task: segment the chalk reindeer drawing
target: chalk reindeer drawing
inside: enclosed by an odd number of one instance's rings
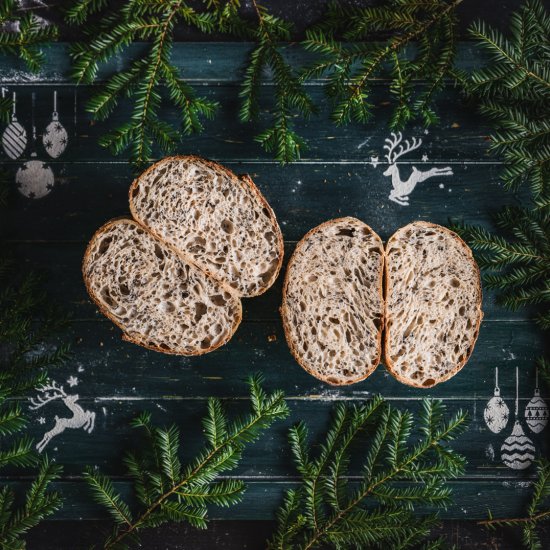
[[[392,189],[389,196],[389,199],[403,206],[409,205],[409,195],[413,191],[417,184],[430,178],[436,176],[445,176],[454,175],[450,167],[440,168],[435,168],[425,171],[420,171],[414,166],[408,180],[402,181],[400,177],[399,168],[396,163],[397,159],[409,152],[419,148],[422,144],[422,140],[412,137],[412,144],[407,140],[402,145],[403,139],[401,132],[397,134],[391,132],[392,139],[386,138],[383,148],[389,152],[385,156],[388,161],[389,165],[385,172],[383,172],[383,176],[391,176],[392,180]]]
[[[37,389],[43,396],[38,395],[36,399],[30,398],[31,405],[30,410],[37,410],[53,400],[61,399],[63,402],[74,415],[68,418],[55,416],[55,425],[50,431],[46,432],[41,441],[36,445],[36,449],[40,452],[42,452],[51,439],[68,428],[76,429],[81,428],[90,433],[94,430],[95,416],[94,412],[84,410],[78,403],[79,395],[67,395],[64,391],[62,386],[58,386],[54,381],[50,384],[45,384]]]

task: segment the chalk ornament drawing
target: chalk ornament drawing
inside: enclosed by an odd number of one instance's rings
[[[27,145],[27,134],[25,129],[18,120],[16,114],[16,93],[14,92],[12,96],[12,112],[11,121],[5,129],[2,136],[2,146],[5,153],[8,157],[14,160],[20,157],[23,153]],[[2,88],[2,96],[4,97],[5,88]]]
[[[484,417],[487,427],[494,433],[500,433],[506,426],[508,422],[510,410],[500,395],[500,389],[498,385],[498,366],[495,369],[495,383],[494,394],[487,404],[484,410]]]
[[[525,420],[530,429],[535,433],[539,433],[547,426],[549,414],[549,409],[545,401],[541,398],[538,383],[538,369],[536,372],[536,385],[533,398],[531,399],[526,407],[525,414]]]
[[[403,136],[401,132],[396,133],[391,132],[391,138],[385,139],[385,144],[382,148],[388,152],[384,155],[388,163],[388,167],[383,173],[384,176],[391,177],[392,189],[388,197],[392,201],[400,205],[405,206],[409,206],[409,197],[415,188],[417,184],[433,177],[438,176],[449,176],[453,175],[452,167],[438,168],[432,168],[428,170],[420,170],[415,166],[412,167],[412,171],[407,180],[402,180],[397,160],[408,153],[421,147],[422,143],[422,139],[413,137],[411,141],[407,140],[403,141]],[[378,157],[371,157],[371,163],[375,169],[378,164]],[[422,158],[422,162],[427,162],[428,158],[425,153]]]
[[[54,91],[54,101],[52,119],[46,128],[42,136],[43,145],[48,155],[53,158],[58,158],[66,149],[68,142],[68,135],[66,130],[60,122],[57,110],[57,91]]]
[[[94,430],[96,413],[82,408],[78,403],[79,394],[68,394],[64,391],[63,386],[58,386],[55,381],[37,388],[39,395],[35,398],[31,398],[29,409],[34,410],[38,410],[54,400],[61,400],[66,407],[72,412],[72,416],[68,417],[60,417],[55,415],[54,419],[55,423],[52,429],[46,432],[41,440],[36,444],[36,449],[41,453],[52,439],[62,433],[67,429],[82,429],[90,434]],[[74,377],[70,377],[68,382],[71,387],[76,385]],[[41,424],[45,424],[42,417],[37,420]]]
[[[504,464],[512,469],[519,470],[523,470],[529,467],[532,463],[535,457],[535,447],[531,439],[525,435],[524,431],[518,418],[519,400],[519,378],[518,369],[516,366],[516,389],[515,412],[515,420],[513,429],[511,434],[504,442],[501,447],[501,457]]]

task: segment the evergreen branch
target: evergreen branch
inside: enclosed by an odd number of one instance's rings
[[[532,210],[517,208],[506,208],[497,217],[497,224],[504,232],[503,236],[492,234],[484,228],[456,224],[453,229],[461,235],[472,248],[484,272],[483,277],[487,287],[501,292],[499,300],[502,305],[514,309],[531,304],[540,304],[539,322],[544,328],[550,313],[550,289],[548,282],[550,275],[550,219],[543,209]]]
[[[171,0],[164,2],[132,2],[109,11],[107,16],[108,3],[102,0],[77,0],[66,14],[67,21],[74,24],[84,24],[93,13],[103,15],[99,28],[91,28],[89,41],[73,45],[71,52],[73,63],[73,77],[80,82],[91,83],[96,81],[99,67],[127,48],[130,43],[136,40],[149,40],[147,53],[131,61],[129,68],[112,75],[92,96],[88,102],[87,109],[96,120],[105,120],[110,116],[121,98],[127,97],[134,103],[130,119],[100,138],[100,145],[109,149],[116,155],[130,148],[130,161],[139,167],[150,160],[155,144],[164,153],[171,152],[181,137],[178,130],[160,118],[161,105],[167,100],[177,108],[181,121],[181,130],[184,135],[202,131],[201,118],[212,118],[218,106],[216,102],[196,96],[194,89],[180,78],[178,69],[171,60],[174,29],[178,23],[194,26],[202,32],[210,32],[214,29],[215,16],[211,13],[198,11],[186,0]]]
[[[548,53],[550,46],[550,28],[548,15],[540,0],[529,0],[510,18],[510,30],[506,36],[482,22],[474,23],[470,29],[471,36],[476,39],[480,47],[492,56],[488,65],[473,72],[466,86],[470,94],[478,99],[480,111],[495,123],[496,130],[491,136],[491,151],[502,156],[505,162],[503,180],[507,188],[514,189],[528,182],[536,207],[545,210],[550,208],[550,72],[548,66]]]
[[[241,121],[249,122],[258,118],[259,108],[259,92],[263,73],[269,71],[272,75],[274,84],[275,104],[274,124],[254,138],[267,152],[274,152],[276,158],[282,163],[292,162],[300,158],[301,150],[305,147],[305,143],[293,129],[291,121],[294,111],[307,118],[317,110],[310,97],[307,93],[300,78],[285,60],[280,50],[279,42],[291,39],[291,25],[277,17],[270,15],[264,7],[252,0],[257,19],[257,27],[250,31],[251,37],[257,39],[257,45],[251,53],[240,93],[242,100],[240,115]]]
[[[0,10],[0,56],[16,56],[23,60],[29,69],[34,72],[38,70],[44,61],[43,45],[56,39],[58,35],[58,28],[52,24],[44,25],[32,11],[22,11],[16,0],[3,0]],[[0,104],[0,109],[4,111],[5,104]]]
[[[291,430],[289,439],[298,470],[303,479],[299,490],[287,492],[283,503],[277,514],[278,526],[268,546],[273,549],[306,549],[331,545],[338,547],[378,547],[407,548],[427,537],[436,517],[418,518],[411,513],[415,505],[443,506],[449,501],[449,490],[445,485],[445,480],[460,475],[464,468],[464,460],[446,445],[464,431],[466,417],[461,411],[449,420],[445,420],[445,409],[441,402],[423,401],[423,410],[418,419],[421,437],[417,444],[410,443],[413,422],[410,414],[399,411],[386,403],[380,398],[376,398],[367,405],[360,407],[337,406],[333,419],[317,457],[311,457],[311,449],[307,443],[307,430],[302,423]],[[357,489],[350,490],[344,482],[348,476],[351,449],[359,449],[364,457],[363,480]]]
[[[414,0],[391,0],[387,6],[351,9],[334,5],[330,8],[325,21],[313,29],[306,31],[305,49],[317,54],[321,57],[304,72],[304,77],[318,77],[328,73],[328,82],[325,88],[327,95],[333,106],[332,117],[336,124],[345,124],[351,121],[365,122],[372,117],[372,106],[369,102],[370,90],[369,82],[376,76],[390,77],[390,93],[398,100],[389,123],[391,128],[401,128],[411,119],[421,116],[427,125],[438,120],[432,107],[434,94],[442,88],[442,82],[447,77],[454,77],[454,65],[457,21],[454,12],[462,0],[425,2],[421,5]],[[362,42],[347,46],[336,41],[335,34],[340,31],[346,39],[356,40],[382,30],[392,32],[392,36],[380,44]],[[415,91],[414,84],[415,79],[427,79],[428,92]],[[418,39],[421,45],[417,53],[405,52],[406,47]]]
[[[167,429],[155,427],[151,422],[150,415],[144,413],[132,423],[133,427],[145,430],[146,440],[139,454],[128,454],[125,463],[132,478],[141,507],[132,517],[128,506],[114,489],[108,478],[92,470],[87,470],[85,477],[94,493],[96,500],[107,509],[115,521],[114,531],[104,543],[104,548],[119,548],[130,542],[138,543],[141,530],[170,521],[185,521],[201,529],[206,526],[208,505],[229,506],[239,502],[245,489],[244,483],[239,480],[217,480],[220,473],[235,468],[246,445],[254,441],[275,421],[286,417],[289,411],[279,390],[268,394],[260,387],[260,377],[252,377],[249,382],[252,410],[247,416],[229,422],[218,400],[209,400],[207,415],[203,422],[207,442],[203,450],[185,468],[180,466],[179,431],[173,426]]]

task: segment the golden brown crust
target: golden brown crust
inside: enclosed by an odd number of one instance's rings
[[[384,317],[386,325],[386,331],[384,337],[384,362],[386,367],[390,374],[400,382],[409,386],[424,389],[432,387],[448,380],[457,374],[465,365],[472,353],[479,334],[480,326],[483,318],[482,305],[482,291],[480,271],[469,246],[455,233],[449,229],[443,226],[429,222],[421,221],[417,221],[409,224],[397,231],[402,231],[410,227],[419,227],[434,228],[442,231],[456,240],[465,251],[475,269],[477,276],[477,282],[479,299],[476,305],[478,312],[478,319],[472,340],[465,358],[454,369],[438,379],[430,386],[421,385],[408,378],[401,376],[394,368],[389,356],[388,343],[389,342],[388,311],[387,300],[385,300],[384,311]],[[388,263],[387,258],[384,264],[384,277],[385,281],[384,292],[384,296],[388,296],[391,291],[388,274]],[[396,231],[388,241],[386,245],[386,251],[388,250],[397,233]]]
[[[84,282],[89,296],[98,308],[99,312],[112,321],[122,332],[122,339],[129,342],[146,348],[155,351],[167,354],[186,356],[196,356],[211,352],[225,344],[231,339],[240,324],[242,317],[242,305],[238,296],[233,293],[238,304],[238,310],[231,330],[226,337],[215,345],[205,349],[200,349],[195,352],[167,349],[140,340],[127,334],[124,328],[110,312],[107,308],[105,308],[93,291],[90,285],[88,276],[86,274],[85,266],[89,258],[92,246],[96,241],[106,230],[119,223],[124,222],[131,222],[139,226],[151,235],[155,239],[159,240],[175,254],[174,248],[158,238],[136,221],[128,217],[118,217],[109,221],[100,227],[94,234],[90,240],[83,257],[82,268]],[[225,289],[231,292],[228,286],[219,282],[216,278],[216,282]]]
[[[239,176],[224,166],[216,162],[194,155],[174,155],[163,159],[152,165],[133,181],[129,189],[129,201],[130,211],[134,219],[144,227],[157,238],[164,242],[161,236],[146,224],[138,215],[134,207],[133,200],[133,192],[139,184],[140,179],[161,164],[165,162],[176,160],[198,161],[214,169],[222,171],[229,177],[237,183],[249,188],[264,208],[266,208],[270,214],[277,239],[277,247],[279,258],[277,267],[268,283],[256,293],[246,295],[246,297],[252,297],[261,295],[269,289],[276,280],[280,272],[283,262],[284,250],[283,237],[274,212],[269,204],[254,183],[250,176],[246,174]],[[219,273],[214,272],[202,265],[197,265],[193,258],[189,256],[183,251],[179,250],[178,254],[188,262],[218,281],[220,281],[220,277]],[[233,287],[232,290],[233,294],[237,293],[240,297],[241,296]]]
[[[309,368],[302,360],[291,336],[290,325],[287,314],[288,312],[287,291],[289,280],[288,274],[296,258],[300,253],[302,248],[306,243],[310,236],[320,231],[328,226],[347,221],[359,222],[377,237],[380,238],[368,225],[352,217],[343,217],[326,221],[307,232],[305,236],[298,242],[287,266],[282,292],[282,302],[280,310],[285,337],[290,350],[292,354],[300,366],[311,375],[322,381],[335,386],[341,386],[353,384],[362,381],[372,374],[380,362],[382,351],[382,335],[384,326],[384,322],[382,319],[377,339],[378,351],[376,358],[363,376],[349,380],[343,380],[339,382],[332,381]],[[380,273],[379,285],[382,302],[383,302],[382,286],[383,268]]]

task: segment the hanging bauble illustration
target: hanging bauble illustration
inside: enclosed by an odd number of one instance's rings
[[[515,412],[515,421],[512,433],[504,442],[501,447],[501,457],[504,464],[510,468],[517,470],[522,470],[528,468],[532,463],[535,457],[535,447],[532,441],[526,436],[518,418],[519,402],[519,376],[518,369],[516,366],[516,389]]]
[[[24,163],[18,170],[16,174],[16,183],[20,193],[29,198],[38,199],[43,197],[50,193],[54,186],[54,175],[52,169],[43,161],[35,158]],[[33,153],[32,157],[36,157],[36,153]]]
[[[54,108],[51,121],[46,128],[42,137],[43,144],[47,153],[53,158],[58,158],[66,149],[68,141],[68,135],[66,130],[59,121],[59,116],[57,110],[57,91],[54,91]]]
[[[35,95],[33,92],[32,97],[32,110],[33,150],[31,154],[31,159],[23,164],[18,170],[16,174],[16,182],[19,192],[28,198],[37,199],[44,197],[53,189],[55,181],[54,174],[51,168],[43,161],[37,159],[36,145],[35,106]]]
[[[532,463],[535,457],[535,448],[532,441],[526,436],[518,420],[516,419],[512,433],[505,441],[501,448],[501,456],[505,465],[512,469],[521,470],[528,468]]]
[[[16,95],[14,91],[13,96],[13,108],[11,121],[4,131],[2,137],[2,146],[7,156],[12,159],[17,159],[22,155],[27,145],[27,134],[25,129],[18,121],[16,115]]]
[[[536,385],[533,398],[529,402],[525,410],[525,419],[527,424],[532,431],[539,434],[545,427],[548,422],[549,410],[547,404],[540,396],[540,391],[538,385],[538,369],[536,375]]]
[[[495,433],[501,432],[506,426],[508,422],[510,410],[500,395],[500,389],[498,385],[498,366],[495,370],[495,382],[494,395],[487,404],[484,411],[484,418],[488,428]]]

